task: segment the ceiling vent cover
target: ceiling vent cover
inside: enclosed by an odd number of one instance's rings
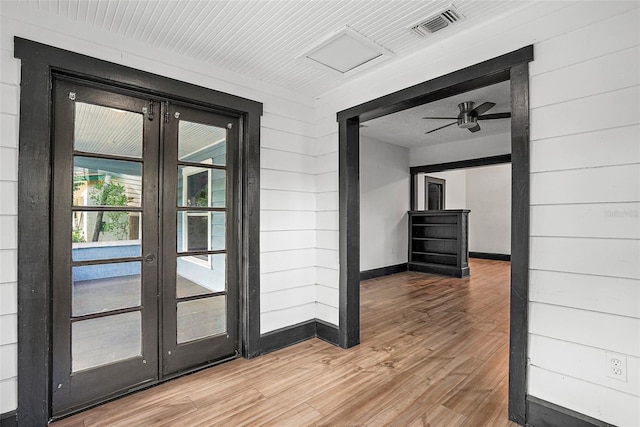
[[[409,27],[411,31],[420,36],[425,37],[449,26],[457,23],[465,18],[456,8],[453,3],[443,10]]]

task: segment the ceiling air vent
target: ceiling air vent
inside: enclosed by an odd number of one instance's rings
[[[452,4],[443,10],[409,27],[411,31],[412,31],[418,35],[424,37],[443,29],[464,19],[464,16]]]

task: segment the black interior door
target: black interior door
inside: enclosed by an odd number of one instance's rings
[[[237,248],[238,224],[236,212],[238,207],[237,183],[238,133],[238,119],[183,105],[166,105],[168,118],[164,133],[163,242],[164,259],[163,270],[164,287],[163,300],[163,340],[162,367],[163,375],[172,375],[204,363],[209,363],[236,355],[238,347],[238,289]]]
[[[71,82],[57,81],[55,85],[53,192],[52,232],[53,236],[53,361],[52,406],[53,414],[64,414],[158,379],[157,295],[158,291],[157,237],[158,233],[158,141],[160,134],[159,120],[149,120],[150,102],[144,99],[117,94]]]
[[[81,82],[59,80],[55,82],[52,230],[53,262],[52,412],[55,418],[192,369],[237,355],[238,345],[238,265],[237,174],[238,119],[159,100],[151,100],[142,94],[119,92]]]

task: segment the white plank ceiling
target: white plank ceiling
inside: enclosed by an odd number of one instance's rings
[[[95,29],[109,32],[276,85],[312,96],[317,96],[344,83],[344,78],[318,69],[295,57],[331,33],[347,26],[393,52],[392,61],[425,47],[455,32],[476,26],[525,6],[527,2],[501,1],[455,0],[454,4],[466,18],[456,26],[448,28],[426,38],[419,37],[406,28],[447,6],[451,1],[427,0],[316,0],[312,1],[292,0],[219,1],[81,0],[21,0],[30,7],[86,25]]]

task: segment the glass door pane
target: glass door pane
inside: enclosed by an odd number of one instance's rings
[[[141,265],[140,261],[76,266],[72,267],[72,316],[82,316],[90,314],[107,312],[141,306],[141,290],[142,286]]]
[[[72,323],[72,373],[112,363],[142,355],[142,326],[141,311],[134,311],[125,313],[79,321]]]
[[[177,170],[177,231],[176,236],[177,252],[190,255],[176,257],[176,308],[177,312],[176,343],[180,344],[226,332],[226,307],[225,300],[226,282],[224,217],[226,209],[226,154],[227,128],[181,120],[178,126],[177,148],[179,155]]]
[[[177,343],[181,344],[214,335],[221,334],[226,332],[226,297],[224,295],[214,297],[191,300],[187,300],[177,303]]]
[[[142,245],[140,225],[143,215],[141,210],[143,163],[142,154],[144,118],[142,114],[77,101],[75,108],[72,196],[73,201],[71,208],[73,218],[72,239],[72,315],[71,319],[72,361],[72,372],[92,368],[141,355],[142,341],[141,291],[142,287],[141,261],[115,262],[123,258],[141,259]],[[120,155],[139,159],[135,161],[119,160]]]
[[[155,260],[158,244],[158,154],[159,122],[147,120],[143,113],[149,101],[68,82],[56,81],[54,172],[53,187],[54,297],[53,376],[56,386],[51,390],[54,415],[61,415],[89,405],[140,384],[157,379],[157,305],[156,301],[158,272]]]
[[[164,191],[166,203],[173,211],[165,211],[165,253],[174,255],[172,262],[167,259],[163,277],[176,279],[165,285],[164,311],[171,316],[165,319],[164,334],[164,373],[170,373],[209,361],[227,357],[237,349],[237,279],[236,267],[230,268],[236,261],[236,255],[228,243],[236,234],[235,224],[228,222],[233,214],[236,197],[232,190],[235,170],[237,135],[237,120],[207,112],[179,106],[170,106],[170,123],[166,126],[165,145],[170,151],[165,151],[164,169],[168,174],[163,181],[176,183]]]

